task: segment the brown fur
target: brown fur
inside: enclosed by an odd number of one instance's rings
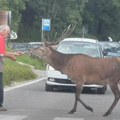
[[[89,56],[80,54],[74,54],[76,55],[70,54],[63,54],[58,52],[54,50],[50,47],[48,46],[44,46],[43,49],[38,49],[31,51],[39,55],[37,56],[41,58],[44,60],[54,68],[62,73],[66,74],[76,85],[76,90],[74,107],[73,108],[69,113],[73,113],[76,112],[77,106],[78,101],[87,109],[93,112],[93,108],[89,106],[82,101],[80,97],[80,93],[82,92],[83,85],[86,84],[96,84],[105,85],[109,84],[110,87],[115,97],[115,99],[113,102],[113,103],[106,113],[105,112],[104,116],[110,115],[112,111],[120,98],[120,92],[118,86],[118,84],[120,80],[120,58],[93,58]]]

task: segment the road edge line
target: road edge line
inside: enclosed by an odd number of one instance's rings
[[[4,91],[5,92],[16,89],[22,87],[35,83],[41,81],[42,81],[47,77],[41,77],[43,78],[39,78],[30,82],[24,83],[23,84],[12,87],[8,88],[5,88]]]

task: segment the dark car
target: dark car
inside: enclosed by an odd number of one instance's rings
[[[102,41],[98,43],[100,44],[103,51],[106,55],[106,57],[120,57],[120,43],[118,42]]]
[[[30,48],[28,43],[14,43],[12,47],[13,50],[15,51],[28,52]]]
[[[30,49],[35,48],[41,47],[43,44],[42,42],[30,42],[28,43],[30,47]]]

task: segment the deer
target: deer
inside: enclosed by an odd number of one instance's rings
[[[120,58],[96,58],[83,54],[65,54],[58,51],[52,48],[52,45],[58,44],[61,40],[69,36],[74,30],[76,26],[76,24],[74,25],[69,25],[63,32],[61,37],[56,41],[51,43],[44,40],[43,43],[44,43],[43,46],[38,48],[33,49],[32,48],[30,52],[40,59],[41,59],[47,63],[55,69],[59,71],[63,74],[66,74],[75,84],[76,85],[75,100],[73,108],[69,112],[69,114],[72,114],[76,112],[78,103],[79,102],[88,110],[92,112],[93,112],[93,108],[85,103],[81,98],[80,95],[82,92],[84,83],[85,84],[92,84],[105,85],[109,85],[113,94],[114,94],[114,100],[112,104],[109,108],[103,115],[103,116],[107,116],[110,115],[118,102],[120,98],[120,92],[119,88],[120,80]]]
[[[69,113],[71,114],[75,112],[76,112],[78,102],[79,102],[88,110],[92,112],[93,112],[93,108],[85,103],[80,97],[81,92],[82,93],[84,83],[85,84],[90,84],[109,85],[113,93],[115,98],[112,104],[108,110],[103,116],[107,116],[111,113],[118,102],[120,98],[120,91],[118,86],[120,81],[120,58],[97,58],[91,57],[87,55],[81,54],[67,54],[61,53],[53,49],[51,45],[49,43],[45,43],[43,47],[41,48],[32,49],[31,52],[32,52],[38,56],[39,58],[45,61],[55,69],[59,71],[63,74],[66,74],[76,85],[75,100],[74,105],[72,109]]]

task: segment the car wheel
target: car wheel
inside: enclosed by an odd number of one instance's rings
[[[105,94],[105,87],[101,87],[103,88],[98,88],[97,91],[98,94]]]
[[[104,86],[105,92],[107,89],[107,85]]]
[[[46,91],[53,91],[53,86],[47,85],[46,83],[46,88],[45,86]]]

